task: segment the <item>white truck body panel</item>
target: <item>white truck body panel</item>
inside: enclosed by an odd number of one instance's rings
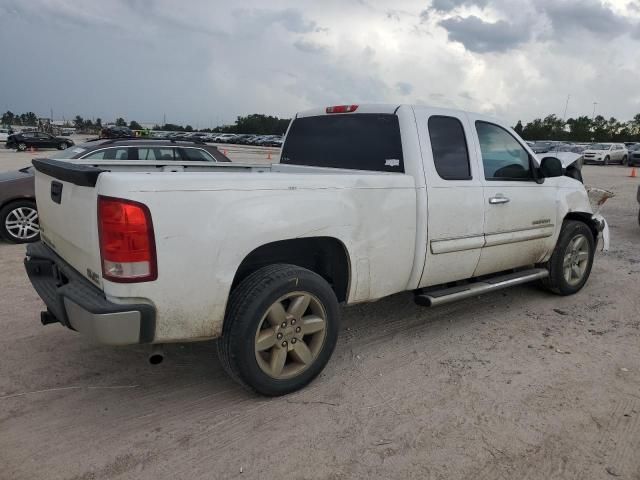
[[[156,341],[163,342],[179,340],[212,338],[220,334],[229,290],[238,266],[251,251],[273,241],[306,237],[331,237],[340,241],[348,251],[357,253],[350,261],[352,282],[349,289],[348,302],[367,301],[405,290],[413,264],[415,241],[415,188],[412,176],[377,173],[361,175],[346,174],[224,173],[144,173],[112,172],[100,175],[92,199],[87,199],[82,187],[70,188],[91,206],[74,216],[75,222],[66,221],[65,233],[53,233],[46,221],[44,239],[77,270],[86,276],[87,267],[100,272],[98,239],[95,224],[95,194],[131,199],[146,204],[152,213],[158,262],[158,280],[146,283],[114,283],[102,279],[101,286],[109,300],[119,303],[151,299],[157,311]],[[38,205],[50,219],[58,219],[57,212],[67,211],[71,202],[64,198],[61,204]],[[51,178],[38,174],[41,185],[49,185]],[[71,240],[82,237],[82,243]]]

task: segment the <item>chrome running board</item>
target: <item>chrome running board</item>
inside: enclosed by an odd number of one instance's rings
[[[463,285],[425,292],[416,294],[415,300],[418,305],[427,306],[436,306],[480,295],[488,292],[526,283],[536,280],[546,278],[549,274],[548,270],[541,268],[534,268],[507,274],[485,278],[481,280]]]

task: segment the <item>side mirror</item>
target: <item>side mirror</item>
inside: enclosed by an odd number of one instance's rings
[[[563,169],[562,164],[558,158],[552,157],[546,157],[542,159],[541,164],[539,171],[542,177],[544,178],[559,177],[563,175]]]

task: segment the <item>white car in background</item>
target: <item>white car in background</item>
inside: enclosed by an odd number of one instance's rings
[[[610,163],[618,163],[623,164],[627,163],[628,155],[628,151],[623,143],[598,143],[589,146],[583,153],[584,161],[586,163],[598,163],[606,165]]]
[[[0,128],[0,141],[2,142],[6,142],[8,138],[8,136],[12,133],[9,129],[5,128]]]

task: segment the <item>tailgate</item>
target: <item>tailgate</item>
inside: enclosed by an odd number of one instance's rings
[[[42,240],[77,271],[97,285],[101,286],[101,267],[97,223],[97,192],[95,186],[98,177],[102,170],[98,168],[47,159],[33,159],[35,170],[35,190]]]

